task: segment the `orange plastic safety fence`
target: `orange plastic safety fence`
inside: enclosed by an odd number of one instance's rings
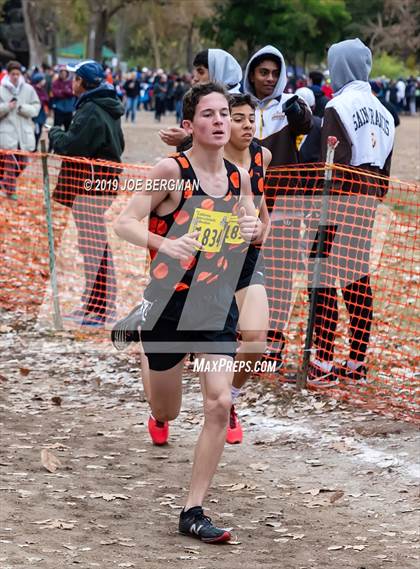
[[[309,299],[315,287],[318,293],[311,358],[313,362],[334,367],[341,383],[328,388],[328,392],[410,420],[418,418],[420,381],[417,354],[419,258],[418,236],[418,186],[340,166],[334,166],[331,192],[327,202],[325,237],[321,258],[317,258],[317,243],[321,234],[320,221],[324,180],[324,164],[306,164],[267,170],[266,195],[272,223],[271,232],[263,248],[270,313],[269,345],[283,362],[281,379],[292,379],[301,365],[308,318]],[[63,315],[74,314],[81,308],[100,317],[124,316],[140,299],[148,277],[146,251],[121,241],[109,227],[135,190],[145,182],[149,167],[48,155],[48,170],[60,304]],[[0,251],[2,262],[0,285],[0,308],[36,313],[39,318],[51,322],[51,300],[48,243],[41,154],[2,150],[0,154]],[[366,384],[355,380],[350,366],[340,363],[349,361],[366,368]]]
[[[412,419],[419,418],[419,396],[418,341],[419,315],[416,311],[419,299],[418,186],[351,168],[335,165],[332,175],[332,187],[326,205],[325,239],[320,256],[317,260],[317,246],[321,231],[320,221],[324,180],[324,165],[312,164],[270,169],[266,177],[266,193],[271,212],[272,230],[264,248],[268,293],[271,311],[271,340],[274,347],[280,343],[279,332],[284,333],[285,345],[282,356],[285,379],[292,377],[301,364],[308,317],[309,298],[316,287],[317,297],[311,355],[312,385],[340,397],[354,400],[380,410]]]
[[[120,164],[48,155],[48,170],[60,304],[63,315],[77,311],[84,305],[87,311],[113,319],[116,313],[122,314],[140,301],[147,277],[145,251],[121,241],[111,229],[112,222],[144,179],[151,167]],[[0,291],[0,306],[8,309],[35,312],[41,317],[51,321],[49,255],[44,193],[44,177],[41,153],[32,153],[1,151],[0,156],[0,253],[2,260]]]

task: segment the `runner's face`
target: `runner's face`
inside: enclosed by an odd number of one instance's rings
[[[255,134],[256,129],[255,120],[255,110],[247,104],[238,106],[232,108],[231,115],[232,124],[230,142],[236,148],[243,150],[249,146]]]
[[[191,81],[192,85],[199,84],[207,83],[210,81],[208,69],[202,65],[198,65],[200,66],[194,67]]]
[[[250,73],[250,82],[254,85],[255,95],[260,100],[272,94],[279,79],[280,71],[280,67],[278,63],[270,60],[264,60]]]
[[[184,126],[189,134],[193,134],[193,140],[199,144],[208,146],[223,147],[229,140],[231,132],[231,121],[229,107],[227,100],[221,93],[211,93],[201,98],[195,110],[193,121],[184,121]]]

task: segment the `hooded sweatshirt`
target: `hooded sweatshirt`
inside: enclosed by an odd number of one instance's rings
[[[92,159],[102,159],[121,163],[121,156],[124,149],[124,140],[120,118],[124,113],[124,109],[113,87],[104,82],[96,88],[85,92],[77,101],[75,114],[66,133],[59,127],[53,127],[49,132],[49,137],[55,152],[64,156],[84,157]],[[58,180],[53,196],[55,200],[71,208],[76,195],[85,195],[89,194],[84,185],[85,180],[90,178],[92,182],[90,196],[96,190],[95,181],[103,179],[111,184],[113,178],[119,175],[121,169],[111,166],[103,166],[93,165],[88,161],[75,162],[63,160]],[[109,190],[101,191],[101,195],[108,194],[118,195],[110,186]]]
[[[280,73],[278,81],[271,95],[261,100],[256,99],[257,106],[256,113],[256,138],[272,152],[272,159],[270,166],[274,167],[286,164],[294,164],[298,162],[296,147],[296,136],[308,133],[312,123],[312,113],[302,98],[297,100],[304,113],[289,120],[282,109],[283,104],[294,95],[283,92],[287,83],[286,67],[283,55],[277,48],[270,45],[264,47],[254,54],[247,65],[244,77],[244,92],[252,95],[256,98],[255,90],[250,80],[250,68],[253,60],[263,54],[275,55],[280,64]]]
[[[239,92],[240,83],[242,79],[242,70],[239,64],[233,56],[227,52],[221,49],[209,49],[208,54],[209,76],[210,80],[224,84],[231,94]]]
[[[124,113],[124,109],[112,86],[104,82],[100,86],[81,95],[76,104],[76,112],[71,122],[69,130],[65,132],[59,127],[54,127],[50,130],[49,135],[54,151],[59,154],[70,156],[82,156],[90,158],[99,158],[119,162],[124,148],[124,140],[120,122],[120,118]]]
[[[360,168],[389,176],[395,132],[394,119],[389,112],[371,92],[371,87],[368,81],[372,63],[372,58],[370,50],[359,38],[340,42],[331,46],[328,52],[328,64],[335,97],[326,105],[322,134],[322,160],[326,160],[327,140],[329,136],[336,136],[339,142],[335,152],[334,162]],[[383,196],[386,190],[377,188],[376,195]],[[372,193],[373,188],[368,188],[368,193]]]

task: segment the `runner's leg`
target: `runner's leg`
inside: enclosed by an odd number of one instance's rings
[[[247,361],[251,363],[252,367],[260,359],[266,348],[267,331],[269,323],[269,312],[268,301],[266,291],[263,285],[257,284],[237,291],[235,295],[239,311],[239,328],[242,338],[242,343],[237,353],[235,361]],[[233,387],[240,389],[245,383],[250,373],[243,369],[234,373]]]
[[[226,430],[231,404],[231,387],[234,373],[220,372],[205,372],[200,377],[203,395],[204,417],[204,424],[195,449],[192,475],[189,493],[185,507],[185,511],[195,506],[201,506],[211,483],[222,453],[225,441]],[[225,359],[233,363],[233,357],[213,354],[200,356],[211,362]]]
[[[170,421],[175,419],[179,414],[182,402],[182,375],[184,364],[184,357],[178,364],[167,370],[162,371],[150,370],[149,374],[150,380],[150,405],[153,417],[160,422]]]

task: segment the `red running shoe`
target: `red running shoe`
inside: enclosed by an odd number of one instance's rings
[[[242,443],[243,437],[243,431],[236,413],[234,405],[231,406],[229,421],[226,434],[226,442],[230,444],[238,444]]]
[[[158,421],[151,416],[149,416],[148,423],[148,430],[154,445],[161,446],[167,444],[169,435],[169,426],[168,421],[162,422]]]

